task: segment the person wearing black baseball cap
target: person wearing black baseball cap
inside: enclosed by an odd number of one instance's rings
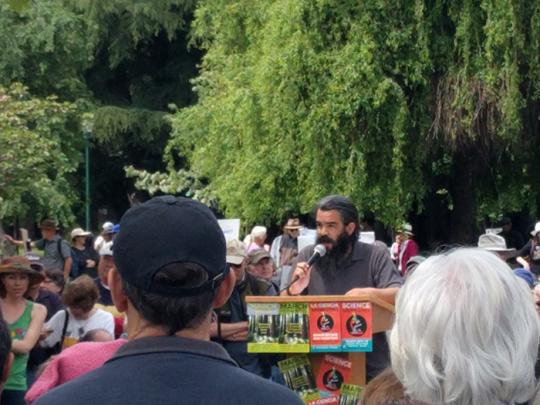
[[[220,307],[227,301],[235,284],[235,277],[226,264],[226,246],[223,234],[212,212],[201,203],[189,199],[161,196],[128,210],[120,222],[120,230],[113,247],[113,255],[116,266],[109,274],[109,284],[114,302],[118,310],[127,312],[128,321],[127,329],[129,342],[100,368],[58,388],[38,400],[35,404],[42,405],[65,403],[92,404],[96,403],[169,404],[217,403],[226,405],[243,403],[267,405],[278,403],[303,404],[298,396],[286,388],[265,380],[239,368],[220,345],[210,342],[211,309]]]

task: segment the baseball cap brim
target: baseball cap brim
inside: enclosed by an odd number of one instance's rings
[[[226,262],[229,264],[238,265],[242,264],[246,257],[230,255],[226,256]]]

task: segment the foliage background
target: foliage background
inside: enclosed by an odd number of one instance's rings
[[[0,82],[7,90],[14,81],[26,85],[29,98],[44,99],[53,94],[75,112],[94,111],[94,207],[107,207],[116,215],[122,214],[135,187],[150,194],[167,192],[199,198],[227,216],[242,218],[245,224],[278,222],[285,212],[306,213],[320,196],[332,193],[349,194],[363,211],[372,210],[384,222],[395,225],[410,219],[425,244],[437,241],[472,242],[485,225],[495,223],[504,213],[511,213],[517,227],[525,231],[540,207],[539,161],[540,3],[527,1],[471,0],[345,0],[338,2],[326,0],[220,0],[92,1],[46,0],[38,2],[12,1],[11,7],[0,2],[0,40],[7,51],[0,55]],[[68,181],[65,206],[71,206],[78,217],[80,170]],[[39,201],[27,203],[29,209],[55,214]],[[67,125],[66,139],[77,139],[77,125]]]

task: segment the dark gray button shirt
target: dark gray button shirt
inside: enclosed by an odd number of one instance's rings
[[[317,263],[313,265],[310,281],[306,293],[310,295],[342,295],[354,288],[383,288],[400,287],[404,281],[391,260],[390,255],[383,248],[373,245],[357,242],[354,247],[350,257],[338,271],[336,277],[323,279],[322,275],[325,270]],[[388,346],[384,332],[373,335],[373,352],[366,355],[368,380],[374,377],[390,364]],[[306,262],[313,253],[314,244],[303,249],[297,258],[297,262]]]
[[[220,345],[206,341],[182,338],[174,336],[139,338],[129,342],[120,348],[116,354],[101,367],[72,381],[55,388],[37,401],[35,405],[84,404],[92,405],[99,404],[114,405],[118,404],[141,405],[157,404],[162,405],[206,405],[210,404],[231,405],[243,404],[264,405],[284,404],[299,405],[303,404],[299,397],[289,389],[266,380],[239,368]]]
[[[373,245],[357,242],[353,249],[350,259],[340,268],[338,277],[331,279],[324,279],[321,275],[325,269],[321,269],[318,263],[314,263],[312,271],[308,291],[308,295],[340,295],[344,294],[353,288],[364,288],[368,287],[379,288],[401,287],[403,280],[392,261],[389,254],[383,248]],[[310,245],[302,250],[297,258],[297,262],[304,262],[308,260],[313,253],[314,245]]]
[[[45,268],[51,270],[59,270],[63,271],[65,259],[71,257],[71,248],[67,242],[68,241],[63,240],[59,235],[55,235],[52,241],[42,239],[35,242],[35,246],[39,249],[44,249],[44,256],[42,259],[42,263]],[[58,243],[61,243],[61,248],[58,247]]]

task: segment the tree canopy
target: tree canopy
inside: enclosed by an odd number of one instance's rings
[[[81,139],[80,122],[83,112],[93,112],[92,197],[94,212],[100,207],[108,207],[113,218],[118,216],[129,206],[126,195],[133,190],[133,181],[125,178],[124,167],[132,164],[141,169],[156,170],[165,169],[160,158],[171,128],[164,115],[172,108],[179,108],[195,102],[189,80],[196,75],[195,65],[199,60],[199,52],[187,48],[187,32],[194,2],[189,0],[168,0],[131,2],[122,0],[100,1],[45,0],[38,2],[15,1],[0,3],[0,43],[5,51],[0,54],[0,84],[8,88],[14,83],[24,83],[26,95],[36,101],[52,98],[57,101],[75,103],[78,109],[78,125],[71,126],[62,136]],[[70,162],[75,173],[66,180],[76,192],[69,198],[72,213],[79,214],[81,196],[83,143],[79,142],[78,155]],[[34,199],[24,201],[33,215],[57,215],[48,205]],[[22,214],[6,208],[0,218],[10,221]],[[3,204],[18,205],[19,200],[14,200],[2,191]]]
[[[80,117],[85,110],[94,112],[94,193],[97,207],[125,199],[126,191],[134,185],[151,193],[169,192],[195,197],[249,223],[278,221],[284,212],[306,213],[323,194],[340,193],[351,196],[362,210],[372,210],[386,223],[397,224],[406,219],[415,219],[429,239],[471,242],[481,221],[500,218],[506,211],[536,215],[540,205],[540,186],[534,175],[539,172],[540,128],[540,3],[526,1],[470,0],[372,0],[331,2],[327,0],[275,0],[264,2],[241,0],[93,0],[44,0],[39,2],[15,0],[0,4],[0,84],[13,105],[14,92],[21,92],[24,100],[66,110],[58,136],[80,149]],[[33,200],[8,200],[2,190],[4,217],[17,214],[13,207],[31,206],[39,212],[49,210],[48,206]],[[9,131],[20,134],[20,145],[36,130],[30,120]],[[65,174],[68,184],[59,189],[77,189],[78,172]],[[77,167],[83,151],[73,154],[69,148],[62,151]],[[78,200],[67,192],[68,199],[75,208]],[[124,202],[115,205],[119,214],[126,207]]]
[[[286,208],[305,213],[322,194],[341,193],[351,196],[362,209],[371,209],[388,222],[397,224],[412,211],[429,211],[428,199],[437,199],[449,214],[449,227],[457,241],[471,239],[475,224],[486,216],[494,217],[526,207],[531,213],[537,209],[540,186],[533,180],[538,167],[535,155],[539,149],[538,116],[538,55],[540,6],[535,2],[471,1],[400,1],[390,4],[383,0],[332,2],[327,1],[281,0],[266,2],[204,0],[198,3],[192,32],[195,43],[206,51],[200,73],[193,85],[199,98],[198,104],[178,111],[173,120],[173,136],[168,146],[169,158],[187,155],[192,172],[208,180],[208,186],[229,215],[239,216],[250,222],[277,219]]]
[[[68,223],[74,219],[72,209],[76,196],[72,176],[81,160],[79,152],[81,140],[74,137],[78,123],[79,111],[76,105],[68,102],[60,102],[54,97],[48,97],[43,99],[32,97],[24,86],[16,83],[8,88],[0,87],[0,191],[0,218],[22,216],[30,214],[38,220],[47,215]]]

